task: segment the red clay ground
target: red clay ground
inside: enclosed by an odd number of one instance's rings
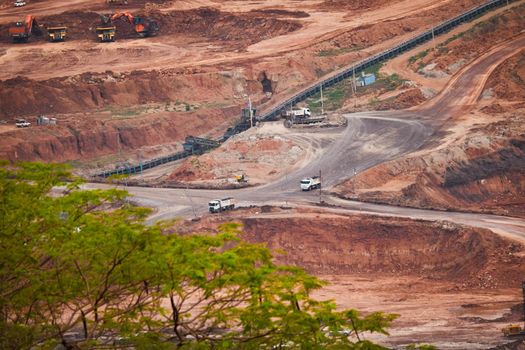
[[[522,51],[499,66],[490,76],[476,105],[452,118],[439,132],[434,143],[416,153],[369,169],[336,189],[343,196],[368,201],[418,207],[488,212],[525,217],[525,141],[524,136],[525,55]],[[485,38],[486,30],[497,41],[506,38],[503,33],[508,30],[512,33],[519,32],[525,23],[520,20],[525,12],[525,6],[521,5],[512,11],[478,24],[464,34],[457,35],[445,45],[439,46],[438,52],[457,52],[453,58],[433,51],[423,58],[436,57],[436,61],[428,61],[422,66],[447,67],[444,74],[449,74],[450,60],[466,64],[482,50],[489,46]],[[423,81],[432,79],[427,73]],[[418,65],[419,58],[411,65]],[[425,70],[437,72],[437,68]]]
[[[238,221],[243,224],[244,238],[252,242],[264,243],[275,252],[277,262],[297,265],[316,275],[328,280],[332,283],[317,293],[319,297],[335,299],[341,307],[353,307],[368,311],[382,310],[402,314],[392,327],[390,337],[375,336],[370,337],[389,346],[419,342],[436,344],[440,349],[486,348],[505,342],[499,329],[506,323],[519,320],[521,299],[520,282],[525,273],[525,247],[496,235],[489,231],[474,229],[445,222],[429,222],[367,216],[330,214],[316,211],[263,207],[233,211],[229,214],[209,215],[198,222],[181,222],[175,229],[179,232],[213,232],[219,223],[230,220]]]
[[[11,125],[16,117],[26,117],[33,121],[36,115],[43,114],[58,118],[63,127],[57,132],[44,128],[11,132],[0,143],[4,158],[29,160],[68,160],[73,161],[100,158],[100,162],[119,152],[123,158],[136,158],[139,148],[145,153],[152,154],[154,144],[157,156],[178,148],[187,129],[193,129],[192,134],[203,135],[206,130],[198,127],[207,114],[224,116],[230,121],[237,117],[240,106],[246,104],[246,96],[250,95],[259,109],[268,107],[286,95],[344,64],[365,57],[407,37],[437,21],[450,17],[476,4],[473,0],[449,1],[409,0],[375,1],[371,3],[357,2],[351,6],[341,2],[311,0],[302,2],[269,0],[261,3],[201,1],[137,3],[129,10],[160,21],[161,29],[157,37],[136,40],[130,27],[123,21],[117,22],[120,39],[112,44],[96,43],[93,33],[99,14],[119,10],[100,1],[90,3],[85,1],[53,2],[41,0],[20,9],[5,7],[0,12],[0,66],[0,117]],[[34,36],[28,44],[15,45],[8,42],[5,31],[8,25],[28,12],[34,13],[42,24],[67,24],[70,28],[71,39],[63,43],[52,44]],[[141,139],[149,138],[145,126],[151,120],[162,120],[162,124],[181,131],[165,133],[159,139],[136,142],[125,141],[120,143],[120,151],[115,143],[105,142],[108,147],[81,141],[90,138],[94,117],[123,129],[137,128],[132,133]],[[180,112],[160,113],[136,113],[146,105],[177,103],[200,110],[194,124]],[[223,118],[205,120],[212,129],[228,128]],[[120,121],[120,109],[130,110],[137,122]],[[70,148],[58,159],[56,150],[70,143],[80,145]],[[326,56],[321,52],[334,47],[339,49],[335,54]],[[99,135],[99,139],[110,137]]]

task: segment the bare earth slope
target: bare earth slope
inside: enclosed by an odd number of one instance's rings
[[[371,168],[336,189],[343,196],[366,201],[427,208],[482,211],[525,217],[525,127],[523,97],[525,93],[525,81],[522,74],[525,69],[525,51],[518,52],[514,56],[506,60],[491,74],[483,88],[478,90],[479,100],[457,109],[435,137],[435,141],[417,153]],[[461,47],[456,60],[464,65],[479,53],[476,42],[483,47],[488,47],[484,35],[485,31],[476,29],[442,47],[441,52],[456,50]],[[506,31],[506,19],[516,13],[478,25],[482,29],[488,26],[500,32]],[[436,66],[448,67],[443,60],[448,59],[443,53],[436,56]],[[427,104],[419,108],[423,111],[433,104]],[[427,65],[435,62],[425,57]],[[519,11],[523,12],[525,8],[521,6]]]
[[[21,9],[3,7],[0,13],[0,116],[11,128],[0,125],[0,132],[9,131],[9,136],[0,140],[3,156],[12,159],[54,161],[65,144],[77,144],[61,154],[60,160],[76,161],[106,157],[119,153],[123,161],[135,161],[140,152],[151,158],[177,149],[187,134],[185,130],[194,129],[190,134],[205,135],[205,130],[198,125],[208,124],[214,130],[225,130],[246,102],[246,96],[250,95],[259,109],[266,108],[297,89],[348,63],[368,56],[406,38],[436,22],[449,18],[477,4],[474,0],[451,1],[405,0],[345,3],[337,1],[266,1],[261,3],[196,1],[177,2],[161,1],[153,4],[140,1],[125,9],[157,20],[161,25],[159,36],[139,40],[124,21],[117,21],[118,40],[114,43],[96,43],[93,31],[100,14],[122,10],[117,7],[108,7],[102,0],[90,4],[86,1],[56,2],[43,0],[33,2]],[[27,44],[13,45],[6,36],[6,28],[28,12],[33,13],[42,25],[64,24],[69,26],[71,37],[64,43],[46,43],[42,37],[32,37]],[[125,140],[119,144],[103,141],[104,145],[82,142],[92,130],[97,134],[93,141],[111,138],[103,128],[91,127],[99,121],[130,131],[144,142]],[[11,132],[15,117],[24,117],[33,122],[39,113],[59,119],[58,131],[42,128]],[[162,132],[157,143],[144,127],[150,121],[159,121],[180,132]],[[186,117],[184,109],[172,110],[169,104],[177,104],[200,112]],[[334,46],[340,49],[335,55],[325,56],[320,53]],[[225,116],[207,119],[207,114]]]

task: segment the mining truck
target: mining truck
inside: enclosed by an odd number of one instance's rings
[[[302,191],[309,191],[315,189],[321,188],[321,180],[319,176],[313,176],[315,177],[310,177],[302,179],[300,182],[300,187]]]
[[[111,26],[107,25],[109,26],[100,26],[96,28],[96,33],[98,38],[100,42],[111,42],[115,41],[116,26]]]
[[[57,26],[53,27],[49,27],[47,28],[48,36],[48,40],[52,42],[58,42],[63,41],[66,39],[67,33],[67,27],[63,26]]]
[[[519,324],[510,324],[502,328],[502,332],[506,337],[521,336],[525,336],[525,281],[522,281],[523,306],[523,319],[524,323],[523,327]]]
[[[39,27],[34,16],[32,15],[27,15],[24,21],[20,21],[16,22],[14,26],[10,27],[8,31],[10,36],[14,42],[27,42],[32,34],[39,35],[43,34]]]
[[[222,199],[218,199],[210,201],[208,205],[210,214],[211,213],[215,213],[227,210],[233,210],[235,206],[234,199],[230,197]]]

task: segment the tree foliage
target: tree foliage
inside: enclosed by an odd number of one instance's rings
[[[310,296],[312,291],[321,287],[323,282],[296,267],[275,265],[268,249],[261,245],[245,243],[238,238],[240,227],[234,223],[221,226],[217,235],[188,235],[166,234],[169,222],[148,226],[143,223],[150,210],[130,205],[126,200],[126,192],[119,190],[82,190],[79,181],[73,178],[64,166],[32,164],[1,165],[0,173],[0,349],[52,349],[59,343],[67,348],[202,349],[377,349],[382,348],[363,339],[362,332],[384,332],[396,315],[376,313],[361,317],[356,310],[337,311],[333,301],[317,301]]]

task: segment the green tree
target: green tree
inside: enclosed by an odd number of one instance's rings
[[[241,228],[236,224],[222,225],[216,235],[185,235],[169,234],[170,222],[148,226],[143,223],[150,210],[130,205],[126,200],[126,192],[118,190],[83,190],[63,165],[19,164],[15,166],[3,163],[0,169],[0,245],[3,251],[0,260],[0,345],[1,349],[53,348],[58,342],[69,348],[87,349],[100,347],[150,349],[290,349],[375,349],[380,347],[363,339],[362,332],[384,332],[395,316],[376,312],[361,318],[356,310],[337,311],[333,301],[317,301],[310,297],[311,291],[322,287],[322,282],[297,267],[275,265],[270,252],[264,246],[243,242],[238,237]]]

